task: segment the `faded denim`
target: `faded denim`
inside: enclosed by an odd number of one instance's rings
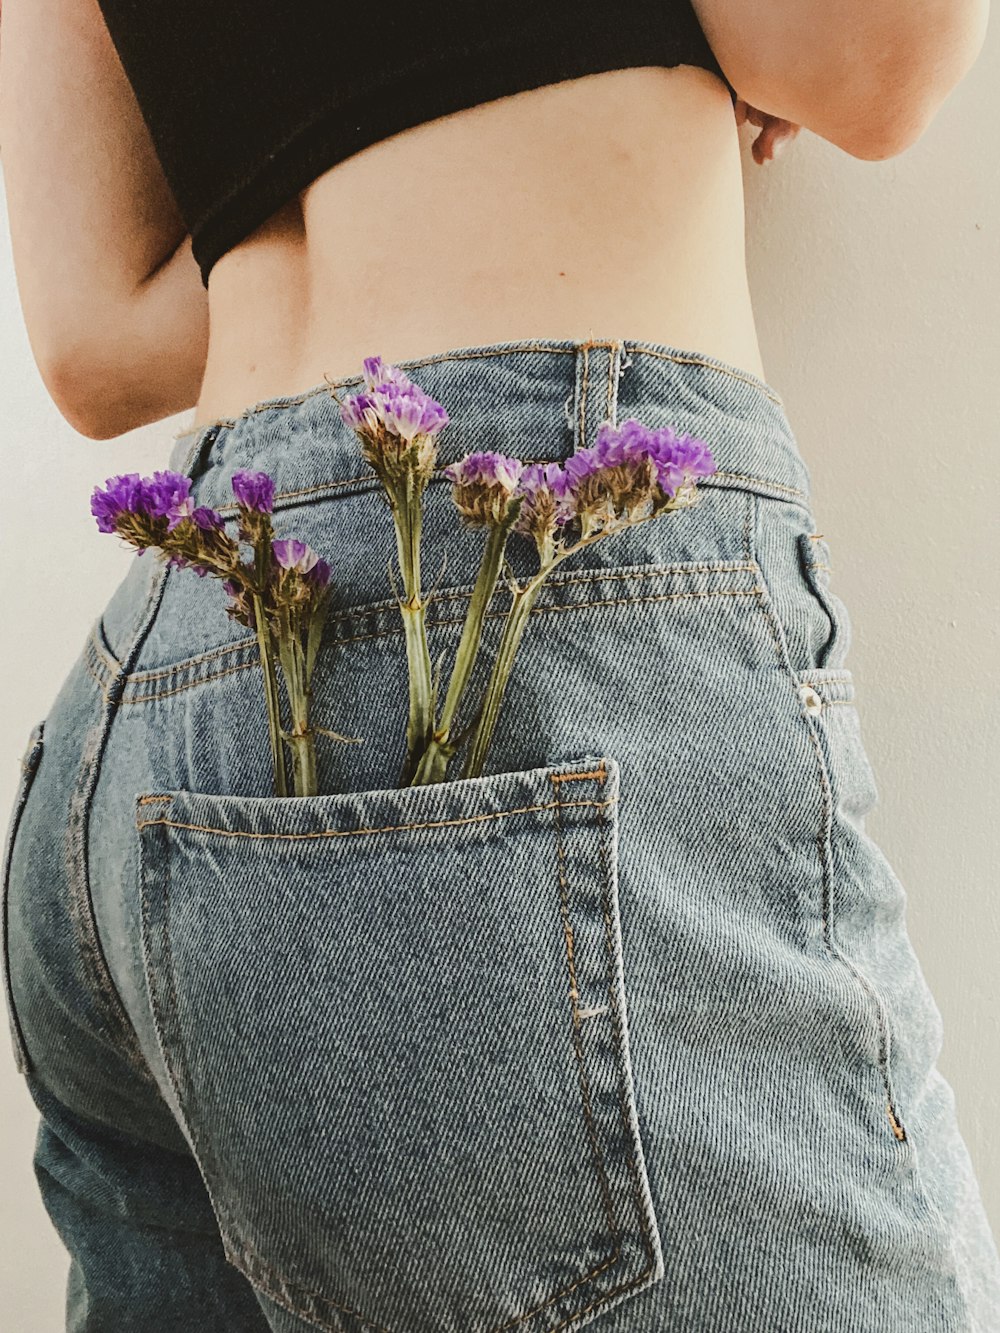
[[[453,418],[440,437],[439,466],[479,448],[552,461],[629,416],[703,437],[720,465],[694,505],[576,554],[546,582],[521,648],[483,778],[397,790],[405,746],[406,672],[402,632],[386,569],[395,547],[387,503],[325,386],[179,435],[170,464],[192,475],[196,501],[232,513],[230,479],[237,468],[265,468],[277,478],[276,531],[307,540],[332,563],[337,594],[316,676],[315,721],[362,743],[319,739],[320,796],[275,799],[255,639],[225,616],[219,583],[134,558],[27,750],[5,863],[5,968],[14,1050],[41,1115],[35,1167],[46,1206],[71,1255],[66,1326],[75,1333],[305,1333],[550,1333],[590,1325],[609,1333],[995,1333],[1000,1326],[1000,1263],[939,1059],[942,1021],[907,935],[905,890],[864,825],[878,797],[848,657],[852,629],[810,501],[809,475],[777,393],[756,377],[709,356],[653,343],[533,341],[460,349],[400,364]],[[483,538],[459,527],[440,473],[425,495],[424,553],[432,658],[455,649]],[[518,575],[534,568],[530,545],[513,537],[507,551]],[[486,626],[488,656],[507,603],[502,584]]]

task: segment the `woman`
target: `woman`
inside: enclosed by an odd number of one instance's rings
[[[982,47],[986,5],[783,1],[764,10],[712,0],[653,14],[533,7],[451,18],[384,10],[358,34],[329,10],[239,11],[221,27],[206,6],[141,10],[88,0],[6,1],[0,67],[0,135],[19,288],[34,352],[56,404],[83,435],[105,439],[196,405],[169,463],[191,481],[193,501],[233,518],[233,475],[259,469],[275,477],[274,528],[306,540],[333,566],[334,604],[318,660],[313,708],[324,737],[317,796],[274,797],[255,637],[226,617],[215,581],[138,559],[102,614],[27,753],[6,862],[5,948],[13,1046],[42,1118],[35,1165],[46,1205],[71,1254],[67,1327],[74,1330],[557,1330],[986,1333],[1000,1311],[1000,1265],[938,1060],[941,1021],[905,932],[903,889],[863,826],[876,797],[854,700],[848,610],[830,588],[830,554],[810,507],[808,470],[760,358],[746,283],[738,123],[753,120],[759,164],[803,125],[864,161],[893,156],[916,140]],[[448,663],[471,591],[482,543],[457,523],[442,467],[475,448],[558,464],[610,422],[669,426],[707,441],[717,465],[692,506],[582,550],[549,579],[531,616],[483,777],[399,787],[407,681],[399,613],[386,572],[393,536],[384,498],[339,407],[373,354],[399,367],[451,415],[423,506],[431,650]],[[528,547],[510,542],[511,573],[531,572]],[[487,621],[490,648],[504,614],[502,589]]]

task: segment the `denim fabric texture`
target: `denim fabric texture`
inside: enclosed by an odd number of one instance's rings
[[[178,435],[170,465],[192,476],[195,499],[234,518],[233,471],[264,468],[277,479],[276,534],[304,539],[332,564],[336,594],[315,677],[314,721],[360,743],[318,738],[319,796],[274,798],[256,641],[226,615],[219,583],[135,557],[28,747],[4,860],[4,970],[14,1052],[40,1114],[35,1169],[46,1207],[70,1254],[66,1328],[74,1333],[549,1333],[591,1325],[607,1333],[990,1333],[1000,1329],[1000,1262],[939,1058],[942,1021],[906,932],[906,891],[864,825],[878,797],[850,666],[851,617],[834,590],[832,551],[813,514],[808,473],[778,394],[754,375],[696,352],[628,339],[514,342],[449,351],[398,364],[451,414],[439,441],[439,469],[472,450],[495,449],[532,461],[558,460],[628,416],[704,438],[719,465],[693,505],[580,551],[550,576],[532,613],[483,776],[400,790],[407,700],[404,636],[387,569],[396,551],[387,501],[326,385]],[[455,651],[482,548],[482,534],[461,528],[440,470],[425,492],[423,558],[432,660]],[[509,599],[500,583],[468,699],[479,698]],[[506,549],[516,575],[535,569],[534,548],[515,536]]]

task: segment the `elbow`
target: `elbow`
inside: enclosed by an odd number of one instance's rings
[[[58,412],[75,432],[87,439],[98,441],[114,439],[143,424],[121,399],[120,393],[112,390],[108,379],[98,374],[88,374],[85,362],[75,357],[38,364],[44,385]]]
[[[887,47],[883,58],[870,63],[866,92],[854,105],[868,108],[868,113],[849,122],[838,145],[854,157],[875,162],[902,154],[923,137],[942,107],[976,63],[985,42],[989,13],[989,0],[971,0],[963,5],[950,4],[937,24],[928,12],[928,21],[909,43],[897,42]]]
[[[188,391],[191,386],[175,381],[165,383],[150,364],[132,365],[119,358],[110,358],[76,348],[72,353],[38,362],[45,388],[61,416],[77,434],[94,441],[111,440],[191,408],[195,400]]]

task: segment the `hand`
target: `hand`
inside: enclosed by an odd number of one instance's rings
[[[761,111],[751,106],[738,96],[733,107],[738,127],[747,121],[762,128],[761,132],[752,143],[752,155],[759,166],[774,158],[783,149],[786,144],[798,134],[800,126],[791,122]]]

